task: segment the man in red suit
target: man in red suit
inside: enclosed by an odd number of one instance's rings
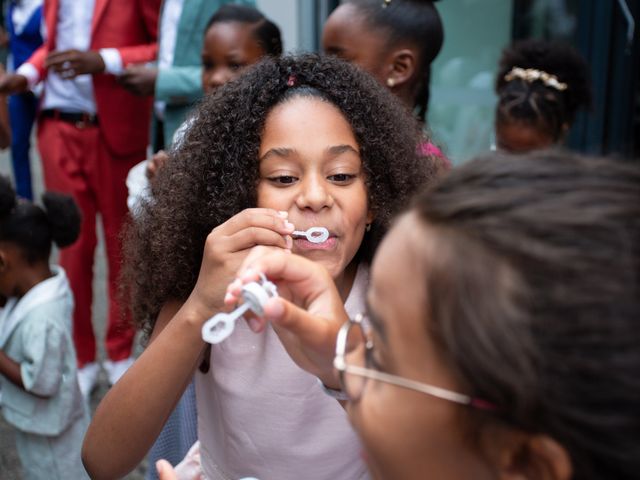
[[[99,367],[96,361],[96,343],[91,320],[93,262],[96,243],[95,214],[100,213],[105,236],[108,265],[109,310],[106,337],[107,361],[105,367],[113,384],[130,364],[134,330],[127,322],[117,302],[117,284],[121,255],[119,234],[127,212],[125,179],[130,168],[146,157],[151,99],[133,96],[118,84],[117,76],[128,65],[156,60],[157,51],[157,27],[161,0],[45,0],[44,13],[47,37],[43,45],[13,74],[0,77],[0,93],[15,93],[25,91],[39,82],[44,82],[44,91],[38,123],[38,143],[47,189],[73,194],[83,213],[82,230],[78,241],[71,247],[61,252],[60,263],[67,272],[75,297],[74,337],[78,358],[81,389],[87,397],[96,382]]]

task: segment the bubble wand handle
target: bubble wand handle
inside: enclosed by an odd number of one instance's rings
[[[292,232],[293,236],[301,237],[305,237],[309,242],[316,243],[322,243],[329,238],[329,232],[326,228],[322,227],[312,227],[305,231],[296,231]]]

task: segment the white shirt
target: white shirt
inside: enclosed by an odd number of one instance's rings
[[[78,76],[72,79],[65,79],[50,69],[45,80],[45,95],[42,109],[57,109],[69,112],[79,112],[96,113],[96,109],[91,75],[87,74]],[[55,50],[60,51],[74,49],[88,52],[91,40],[91,27],[95,4],[95,0],[60,0],[56,29],[57,33]],[[105,64],[105,73],[118,74],[122,72],[122,60],[117,49],[107,48],[99,51]],[[27,79],[31,88],[40,80],[39,73],[32,64],[25,63],[18,68],[16,73],[24,75]]]
[[[126,184],[128,191],[127,203],[129,210],[135,218],[143,201],[151,201],[151,195],[149,179],[146,174],[147,166],[150,160],[144,160],[133,167],[132,167],[127,176],[126,180]],[[190,117],[185,120],[175,132],[172,141],[172,149],[177,150],[181,145],[187,131],[194,122],[194,118]]]
[[[158,57],[158,70],[165,69],[172,67],[173,62],[179,21],[183,10],[184,0],[165,0],[162,13],[160,28],[160,39]],[[163,101],[156,101],[154,104],[156,114],[160,119],[164,119],[164,111],[166,103]]]
[[[17,326],[30,311],[43,304],[59,298],[65,298],[69,303],[69,312],[73,311],[73,298],[70,292],[68,281],[65,271],[59,266],[52,265],[51,270],[54,275],[42,281],[34,286],[20,298],[12,297],[8,298],[4,308],[0,309],[0,348],[4,348],[9,338]],[[70,316],[68,327],[70,331],[72,327]]]
[[[18,2],[17,2],[12,12],[11,20],[13,24],[14,32],[18,35],[23,31],[36,9],[43,4],[43,0],[23,0]]]

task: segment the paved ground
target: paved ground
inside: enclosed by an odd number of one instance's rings
[[[103,339],[105,330],[106,304],[106,295],[104,245],[100,234],[98,248],[96,252],[96,259],[94,279],[94,295],[93,320],[94,328],[99,339],[98,343],[100,347],[98,353],[99,359],[104,359]],[[0,480],[21,480],[20,467],[16,452],[12,428],[4,420],[0,414]],[[98,387],[93,393],[91,400],[92,413],[102,397],[108,389],[106,374],[102,371]],[[34,187],[38,198],[42,191],[42,177],[39,159],[34,151],[32,162],[32,171],[34,175]],[[8,151],[0,152],[0,173],[6,175],[11,173],[10,161]],[[146,469],[146,462],[142,463],[136,471],[126,477],[127,480],[143,480]]]

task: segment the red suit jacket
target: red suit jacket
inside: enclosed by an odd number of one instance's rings
[[[157,40],[158,18],[162,0],[95,0],[94,14],[92,19],[90,49],[117,48],[122,58],[123,67],[133,64],[155,61],[157,56]],[[146,150],[148,142],[152,97],[136,97],[117,84],[115,75],[101,73],[93,75],[94,92],[100,128],[109,149],[117,156],[123,156]],[[56,33],[59,5],[59,0],[44,0],[44,13],[47,35],[44,44],[27,60],[39,71],[41,80],[45,78],[44,60],[48,54],[56,49]]]

